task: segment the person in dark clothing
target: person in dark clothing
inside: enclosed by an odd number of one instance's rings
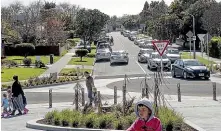
[[[19,113],[16,115],[22,115],[22,112],[24,109],[23,99],[24,93],[21,86],[20,82],[18,80],[18,76],[13,76],[14,82],[12,85],[12,96],[13,110],[11,114],[11,115],[15,115],[16,110],[18,110]]]
[[[95,88],[94,83],[93,77],[91,77],[89,72],[85,71],[84,74],[86,78],[86,85],[88,93],[89,103],[90,101],[90,106],[92,106],[93,99],[93,95],[92,92],[93,94],[92,90],[94,86]]]

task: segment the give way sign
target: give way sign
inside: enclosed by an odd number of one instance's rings
[[[152,41],[153,46],[155,47],[158,52],[160,56],[162,56],[167,47],[170,42],[171,41],[165,40],[161,40],[159,41]]]

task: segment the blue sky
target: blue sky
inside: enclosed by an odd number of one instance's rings
[[[145,1],[149,1],[147,2],[151,3],[149,2],[153,0],[46,0],[49,1],[53,1],[57,3],[66,2],[73,4],[79,5],[82,7],[93,9],[96,8],[105,13],[111,16],[115,15],[120,16],[121,16],[124,14],[136,14],[140,13],[142,9],[145,2]],[[1,0],[1,6],[7,6],[12,3],[18,0]],[[20,1],[25,5],[27,5],[36,0],[19,0]],[[174,0],[163,0],[165,1],[167,5],[168,5]],[[221,1],[221,0],[217,0],[217,1]]]

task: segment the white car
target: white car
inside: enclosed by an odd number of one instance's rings
[[[96,55],[96,61],[103,60],[110,60],[111,52],[109,48],[105,48],[101,49],[98,49]]]
[[[151,55],[147,63],[147,68],[151,70],[154,69],[156,69],[160,67],[161,69],[161,58],[158,52],[155,52],[151,53]],[[162,57],[163,69],[165,69],[165,68],[169,70],[170,70],[171,66],[171,61],[167,58],[166,54],[163,54]]]
[[[118,51],[113,51],[111,54],[110,61],[110,65],[112,65],[114,63],[124,63],[128,64],[129,60],[128,53],[126,51],[122,50]]]
[[[167,51],[167,54],[166,54],[169,59],[171,60],[171,63],[174,63],[176,60],[181,58],[181,57],[180,53],[178,49],[171,48],[167,49],[166,53]]]

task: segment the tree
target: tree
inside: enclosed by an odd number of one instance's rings
[[[87,49],[78,49],[75,51],[76,55],[80,57],[80,61],[82,61],[82,58],[87,55],[88,51]]]
[[[221,36],[221,14],[220,16],[221,12],[221,2],[219,3],[214,3],[209,9],[205,11],[202,18],[203,26],[210,34]]]
[[[109,16],[103,13],[96,9],[92,10],[91,9],[87,9],[83,8],[78,11],[76,16],[75,27],[76,32],[82,39],[83,37],[84,42],[88,41],[87,40],[91,42],[93,40],[93,36],[101,32],[102,29],[109,19]]]

